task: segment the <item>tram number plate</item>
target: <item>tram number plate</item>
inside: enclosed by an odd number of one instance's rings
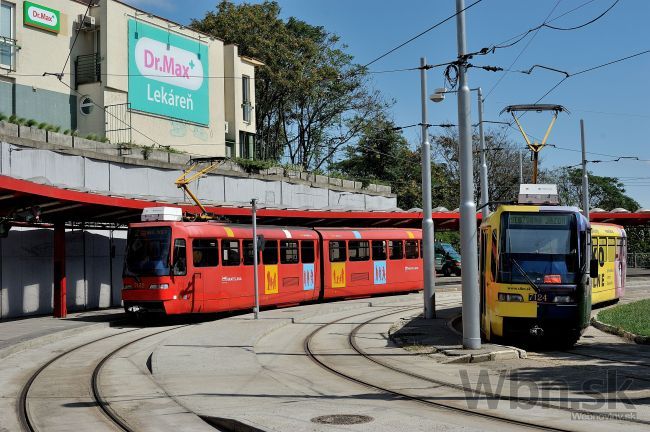
[[[529,301],[543,302],[547,302],[548,296],[547,294],[540,293],[537,293],[533,294],[529,294]]]

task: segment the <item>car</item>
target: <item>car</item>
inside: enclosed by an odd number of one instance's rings
[[[453,274],[457,276],[461,276],[461,256],[450,243],[436,242],[435,245],[435,264],[436,272],[440,272],[445,276],[449,276]]]

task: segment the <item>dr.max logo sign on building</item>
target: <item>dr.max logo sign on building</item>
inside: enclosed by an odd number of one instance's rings
[[[26,26],[30,26],[57,33],[60,31],[60,11],[28,1],[23,2],[23,21]]]
[[[207,73],[208,65],[207,45],[134,20],[129,21],[129,99],[132,109],[205,125],[209,124],[209,101]]]

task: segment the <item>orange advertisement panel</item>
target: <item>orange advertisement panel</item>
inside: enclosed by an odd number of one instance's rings
[[[265,294],[276,294],[279,292],[278,271],[278,265],[264,265],[265,276],[264,280],[265,286]]]
[[[331,263],[331,280],[332,288],[344,288],[346,285],[346,277],[345,262],[341,262],[337,263]]]

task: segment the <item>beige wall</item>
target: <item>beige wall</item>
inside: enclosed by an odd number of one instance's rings
[[[68,89],[53,76],[42,77],[42,72],[61,72],[71,45],[71,39],[74,35],[74,24],[79,14],[83,14],[86,9],[85,5],[69,0],[47,0],[39,3],[60,11],[60,33],[54,33],[23,25],[23,0],[10,0],[6,2],[15,4],[15,39],[21,48],[16,55],[16,75],[0,68],[0,75],[12,77],[17,84],[32,86],[46,90],[68,93]],[[73,69],[73,61],[76,56],[82,54],[88,54],[93,52],[93,33],[81,33],[72,53],[70,60],[65,68],[63,81],[71,86],[75,85],[71,73]],[[20,76],[25,74],[34,76]]]
[[[209,59],[209,77],[210,110],[209,123],[207,127],[145,113],[132,112],[132,141],[137,144],[170,146],[189,153],[204,156],[225,156],[225,122],[229,122],[230,137],[238,141],[239,130],[255,133],[254,109],[251,124],[243,123],[241,105],[241,74],[249,75],[252,80],[251,96],[254,104],[254,65],[238,56],[236,45],[225,50],[223,42],[177,26],[165,20],[147,14],[114,0],[102,0],[98,6],[91,8],[90,14],[94,16],[99,27],[98,32],[81,32],[65,71],[64,81],[74,89],[73,66],[76,55],[93,53],[97,44],[94,38],[99,38],[100,53],[102,57],[102,82],[79,86],[78,92],[91,97],[100,106],[127,103],[128,94],[128,20],[135,18],[143,22],[207,44]],[[87,10],[85,4],[71,0],[41,0],[42,4],[61,11],[61,31],[58,35],[23,26],[22,12],[23,0],[16,0],[16,38],[22,47],[17,60],[17,73],[37,75],[33,77],[14,76],[15,83],[65,94],[77,94],[68,89],[54,77],[41,77],[42,72],[60,72],[75,34],[74,21]],[[99,106],[90,116],[77,115],[77,127],[82,135],[94,133],[101,135],[105,133],[106,116]],[[4,75],[12,76],[10,72],[0,70],[0,78]],[[236,77],[228,82],[227,76]],[[231,70],[226,71],[228,63]]]

